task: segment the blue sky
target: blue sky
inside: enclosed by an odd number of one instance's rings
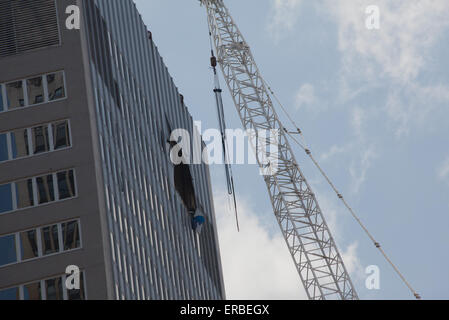
[[[449,69],[447,59],[449,55],[449,2],[445,0],[339,0],[226,0],[227,5],[252,49],[262,73],[303,130],[316,156],[337,186],[416,289],[426,299],[449,299]],[[224,168],[219,165],[211,168],[225,280],[228,298],[269,299],[303,299],[305,295],[272,211],[265,185],[255,166],[242,165],[233,167],[241,220],[241,232],[237,234],[232,214],[226,208]],[[209,64],[209,44],[205,12],[196,1],[176,0],[135,0],[168,67],[194,118],[202,121],[204,129],[218,127],[212,90],[213,80]],[[368,299],[410,299],[411,295],[347,212],[303,153],[297,150],[298,161],[315,192],[361,298]],[[376,4],[380,9],[380,30],[368,30],[365,26],[365,7]],[[365,267],[376,264],[380,269],[380,290],[368,290],[365,286]],[[229,95],[225,90],[224,99],[229,128],[240,128],[241,124]]]

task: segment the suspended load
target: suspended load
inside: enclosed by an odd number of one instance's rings
[[[196,209],[194,216],[193,214],[192,223],[192,227],[195,232],[199,234],[200,234],[203,226],[205,222],[205,218],[204,211],[200,207]]]

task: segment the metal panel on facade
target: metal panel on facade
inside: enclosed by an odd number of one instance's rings
[[[32,1],[24,0],[0,0],[0,57],[12,55],[25,52],[36,49],[43,48],[53,45],[58,45],[60,41],[59,36],[58,22],[56,12],[56,5],[55,0],[36,0]]]
[[[224,299],[224,291],[216,235],[213,204],[209,181],[208,168],[204,165],[190,166],[197,201],[204,207],[207,215],[207,223],[201,235],[194,234],[191,225],[191,216],[174,187],[173,168],[166,143],[171,129],[184,128],[192,135],[194,129],[191,116],[181,101],[178,91],[154,44],[148,37],[148,32],[133,2],[129,0],[98,0],[84,2],[91,63],[90,64],[96,106],[98,134],[101,146],[101,153],[110,243],[112,250],[112,259],[115,297],[121,299]]]

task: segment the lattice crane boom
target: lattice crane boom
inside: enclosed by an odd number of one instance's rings
[[[266,144],[277,144],[278,152],[276,157],[277,169],[264,176],[271,200],[274,212],[309,299],[341,299],[345,300],[358,299],[356,292],[313,192],[301,171],[287,137],[286,130],[277,115],[265,81],[262,77],[249,47],[222,0],[199,0],[206,8],[210,31],[218,61],[243,125],[247,132],[274,131],[278,133],[277,141],[267,137]],[[267,165],[262,159],[273,159],[273,155],[265,148],[256,147],[255,152],[260,167],[266,169]]]

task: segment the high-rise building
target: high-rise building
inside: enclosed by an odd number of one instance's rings
[[[225,297],[208,167],[204,165],[173,164],[170,158],[170,134],[173,129],[184,128],[194,137],[196,131],[191,116],[132,0],[0,0],[0,299],[221,299]],[[77,266],[81,272],[79,290],[66,286],[68,266]],[[79,6],[81,21],[80,29],[67,28],[66,21],[74,9],[71,5]],[[193,218],[198,215],[206,217],[200,233],[194,230]]]

